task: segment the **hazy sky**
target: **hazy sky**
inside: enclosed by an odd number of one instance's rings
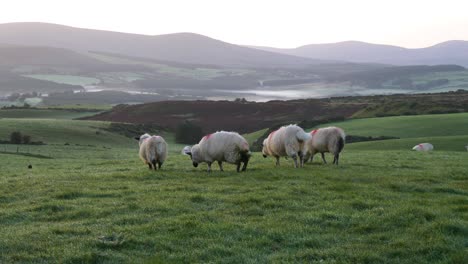
[[[48,22],[72,26],[153,35],[180,32],[194,32],[236,44],[262,45],[287,48],[314,43],[325,43],[349,40],[358,40],[367,42],[398,45],[408,47],[423,47],[447,40],[456,39],[468,40],[468,0],[280,0],[165,0],[45,0],[1,0],[0,23],[15,22]]]

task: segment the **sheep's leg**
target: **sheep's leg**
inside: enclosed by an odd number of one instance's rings
[[[220,171],[224,171],[223,168],[222,161],[218,161],[218,166],[219,164]]]
[[[294,161],[294,167],[297,168],[298,168],[297,156],[295,153],[292,157]]]
[[[237,164],[236,171],[239,172],[240,172],[240,170],[241,162],[238,162]]]
[[[307,151],[304,156],[303,154],[303,162],[304,164],[307,163],[310,157],[310,155]]]
[[[276,165],[274,166],[280,166],[280,160],[279,162],[280,158],[281,157],[276,157]]]
[[[212,162],[207,162],[208,166],[208,168],[207,172],[211,172],[211,166]]]
[[[158,162],[158,169],[161,169],[161,167],[163,163],[162,162]]]
[[[299,154],[299,162],[301,169],[304,165],[304,156],[302,152],[297,153]]]
[[[338,165],[339,157],[339,153],[337,153],[336,155],[335,153],[333,164],[334,164]]]
[[[322,152],[321,154],[323,162],[325,163],[323,164],[327,164],[325,157],[325,154]]]
[[[247,160],[249,159],[245,160],[242,168],[242,171],[246,171],[246,170],[248,163],[249,160]]]
[[[147,163],[149,167],[150,170],[152,170],[152,164],[151,163]]]
[[[156,170],[157,170],[156,162],[157,164],[156,160],[153,160],[152,163],[153,169]]]

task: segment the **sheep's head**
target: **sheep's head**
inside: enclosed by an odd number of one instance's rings
[[[134,139],[139,141],[139,145],[141,145],[144,140],[152,136],[146,133],[138,137],[134,137]]]
[[[198,167],[198,165],[201,161],[202,162],[200,150],[200,146],[197,144],[191,148],[190,152],[186,152],[186,154],[190,156],[194,167]]]
[[[268,154],[267,144],[267,140],[269,139],[264,139],[262,146],[262,153],[264,158],[266,158],[267,157],[269,153]]]

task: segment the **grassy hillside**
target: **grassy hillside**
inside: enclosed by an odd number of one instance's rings
[[[43,118],[50,119],[74,119],[83,117],[93,115],[97,113],[96,111],[88,111],[84,110],[80,111],[74,110],[52,109],[0,109],[0,118],[40,118],[45,119]]]
[[[11,132],[18,131],[24,134],[31,136],[33,141],[42,141],[47,144],[77,144],[101,146],[112,146],[116,144],[126,146],[130,146],[134,145],[133,140],[118,134],[104,130],[109,127],[110,122],[79,121],[73,120],[41,119],[22,119],[6,118],[0,120],[0,139],[7,140]]]
[[[347,144],[347,148],[355,150],[407,150],[420,143],[429,142],[433,144],[437,150],[466,151],[465,147],[468,143],[468,113],[461,113],[457,114],[451,114],[429,115],[388,117],[376,118],[356,119],[340,122],[325,124],[319,127],[336,126],[343,128],[348,135],[369,136],[375,137],[382,136],[390,136],[402,138],[400,139]],[[307,131],[313,130],[310,127]]]
[[[195,170],[186,156],[172,154],[160,172],[151,172],[138,160],[136,148],[101,149],[79,146],[38,146],[54,159],[45,159],[0,153],[2,172],[0,179],[1,262],[9,263],[14,262],[113,263],[120,262],[224,262],[228,263],[251,262],[398,263],[467,263],[466,239],[468,235],[467,180],[466,166],[468,158],[464,153],[446,152],[420,153],[405,151],[380,151],[356,152],[345,149],[339,167],[308,164],[302,169],[293,169],[290,161],[282,160],[282,167],[275,168],[273,159],[264,159],[256,152],[246,173],[234,173],[234,166],[226,165],[224,174],[216,171],[208,175],[205,164]],[[29,163],[33,168],[27,169]]]
[[[468,143],[468,135],[462,135],[460,136],[441,136],[437,137],[435,136],[421,137],[398,139],[386,140],[380,141],[362,142],[347,144],[345,147],[354,150],[410,150],[416,145],[420,143],[428,142],[434,145],[435,150],[438,151],[442,150],[445,151],[461,151],[465,152],[467,151],[465,147]]]
[[[347,134],[367,136],[394,136],[402,138],[410,138],[426,136],[445,136],[468,135],[468,113],[458,113],[456,114],[420,115],[416,116],[403,116],[376,118],[355,119],[323,125],[321,127],[333,125],[343,128]]]

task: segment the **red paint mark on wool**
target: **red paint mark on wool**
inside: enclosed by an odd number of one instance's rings
[[[212,135],[213,134],[209,134],[207,136],[206,134],[203,138],[206,140],[209,139]]]
[[[246,142],[245,141],[242,145],[243,149],[245,150],[249,149],[249,144]]]
[[[272,132],[271,132],[268,137],[269,141],[273,135],[274,135],[277,130],[276,130]]]
[[[422,149],[423,149],[423,145],[422,144],[418,144],[419,148]]]
[[[313,130],[309,133],[313,136],[317,133],[318,129],[314,130]]]

